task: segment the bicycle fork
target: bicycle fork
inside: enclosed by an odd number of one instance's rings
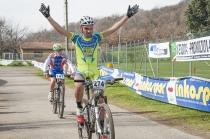
[[[98,102],[99,98],[103,98],[106,104],[106,102],[107,102],[105,97],[101,95],[101,94],[100,92],[97,96],[96,95],[94,99],[95,105],[94,109],[95,111],[95,117],[94,121],[96,122],[97,129],[97,133],[102,134],[102,132],[106,134],[107,132],[107,128],[103,129],[105,130],[103,132],[101,128],[103,125],[103,127],[107,125],[104,125],[106,121],[107,122],[104,118],[105,122],[104,120],[102,124],[102,120],[101,122],[100,117],[101,116],[103,115],[99,115],[99,111]]]
[[[95,110],[96,122],[97,128],[97,132],[101,134],[102,133],[101,130],[100,124],[99,113],[99,109],[96,105]]]

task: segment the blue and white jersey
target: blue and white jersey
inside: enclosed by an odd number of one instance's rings
[[[53,52],[52,55],[51,53],[45,61],[44,65],[44,69],[43,69],[45,73],[48,69],[49,70],[51,74],[63,74],[63,67],[65,63],[68,63],[69,64],[72,71],[73,72],[74,72],[73,65],[72,67],[72,62],[71,62],[66,54],[62,53],[62,55],[60,56],[56,56],[55,52],[54,54]]]

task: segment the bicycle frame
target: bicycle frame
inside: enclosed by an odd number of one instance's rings
[[[58,88],[64,84],[64,80],[56,79],[56,82],[58,86],[57,88]]]
[[[83,101],[85,101],[85,105],[86,104],[84,108],[83,107],[83,112],[85,108],[87,108],[88,123],[89,122],[90,122],[90,110],[89,112],[88,110],[93,109],[92,106],[94,106],[94,107],[95,112],[94,110],[95,118],[97,119],[93,119],[91,122],[95,122],[96,120],[97,129],[98,131],[97,132],[101,134],[101,129],[99,125],[99,115],[98,110],[99,112],[98,105],[98,101],[100,97],[104,99],[105,102],[105,97],[101,94],[103,94],[103,90],[99,89],[96,89],[92,95],[91,98],[89,93],[90,89],[90,86],[88,85],[85,86],[85,91],[87,96],[87,100],[83,98]],[[94,100],[94,105],[92,105],[92,101]],[[89,123],[91,125],[96,123],[90,123]]]
[[[55,91],[59,90],[60,87],[64,84],[63,80],[60,80],[56,79],[56,86],[55,84],[56,88],[55,86],[54,91],[57,90]],[[53,98],[53,102],[57,102],[57,101],[60,96],[60,94],[57,94],[58,92],[56,94],[59,96],[55,98],[57,99],[55,101]],[[59,92],[59,93],[60,93],[61,92]],[[54,96],[53,97],[54,99]]]

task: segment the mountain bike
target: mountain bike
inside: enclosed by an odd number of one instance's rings
[[[109,139],[115,139],[115,135],[114,124],[111,111],[107,103],[107,97],[103,95],[107,83],[112,85],[113,84],[120,80],[123,80],[123,78],[114,78],[110,80],[100,80],[102,79],[91,81],[90,79],[80,80],[74,80],[74,82],[82,82],[85,87],[86,98],[83,98],[82,103],[83,101],[83,108],[84,118],[85,120],[83,125],[82,125],[78,123],[78,130],[79,138],[82,139],[86,138],[91,139],[92,139],[92,133],[96,133],[97,139],[100,139],[105,136]],[[94,93],[90,97],[90,88],[91,88],[95,89]],[[101,97],[104,101],[105,102],[101,103],[98,102]]]
[[[61,118],[63,117],[65,104],[65,89],[64,78],[64,74],[56,74],[56,82],[55,86],[53,90],[52,98],[52,102],[51,102],[53,106],[53,113],[56,114],[58,110],[58,117]]]

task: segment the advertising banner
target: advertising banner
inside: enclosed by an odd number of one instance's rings
[[[100,75],[110,75],[114,77],[122,77],[123,79],[122,83],[138,94],[149,98],[161,101],[168,103],[186,107],[204,111],[210,112],[210,80],[202,78],[197,77],[193,77],[171,78],[155,78],[141,75],[137,73],[131,72],[126,72],[122,70],[112,69],[114,68],[108,68],[104,66],[99,67],[100,71]]]
[[[191,61],[206,60],[210,60],[210,36],[207,37],[204,37],[196,39],[188,40],[189,41],[176,42],[176,49],[175,54],[174,53],[171,55],[175,55],[175,57],[173,57],[172,61]]]
[[[149,44],[149,57],[154,58],[166,58],[170,57],[169,42],[165,42],[167,43],[162,43],[154,44],[156,43]]]

